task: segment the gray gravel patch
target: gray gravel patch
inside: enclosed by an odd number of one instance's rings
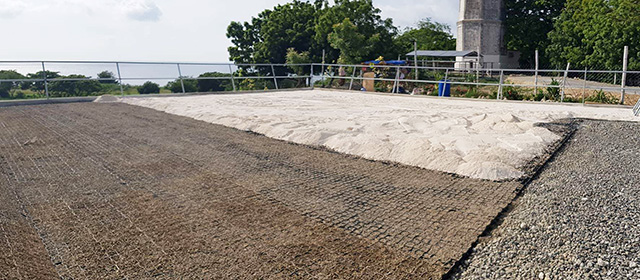
[[[518,199],[512,212],[508,214],[501,225],[477,245],[453,279],[640,279],[640,154],[640,124],[636,123],[584,120],[570,141],[527,188],[524,195]]]

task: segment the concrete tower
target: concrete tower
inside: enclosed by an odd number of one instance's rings
[[[457,41],[457,51],[480,51],[484,63],[490,65],[484,65],[487,67],[499,68],[501,63],[508,59],[504,39],[504,27],[503,23],[504,17],[504,5],[502,0],[460,0],[460,8],[459,21],[457,25],[458,36]]]

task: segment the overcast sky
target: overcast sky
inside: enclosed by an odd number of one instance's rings
[[[227,47],[231,44],[225,35],[229,21],[246,21],[263,10],[288,1],[266,0],[0,0],[0,60],[99,60],[224,62],[228,60]],[[431,17],[436,21],[449,24],[455,33],[459,0],[374,0],[374,4],[382,10],[382,16],[393,18],[395,26],[410,26],[422,18]]]

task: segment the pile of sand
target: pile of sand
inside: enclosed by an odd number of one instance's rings
[[[103,95],[98,97],[92,102],[103,103],[109,103],[118,102],[121,100],[118,97],[110,95]]]
[[[360,156],[374,160],[385,160],[477,178],[494,180],[522,177],[522,167],[536,156],[542,154],[548,145],[559,139],[557,135],[533,124],[571,117],[581,117],[615,119],[632,119],[631,110],[558,105],[497,102],[368,94],[358,92],[316,91],[271,92],[262,94],[217,95],[155,98],[126,98],[123,102],[147,107],[174,114],[263,134],[270,137],[302,144],[325,146],[336,151]]]

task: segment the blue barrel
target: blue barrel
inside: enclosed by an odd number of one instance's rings
[[[450,97],[450,93],[451,87],[450,80],[447,80],[441,79],[438,85],[438,96]]]

